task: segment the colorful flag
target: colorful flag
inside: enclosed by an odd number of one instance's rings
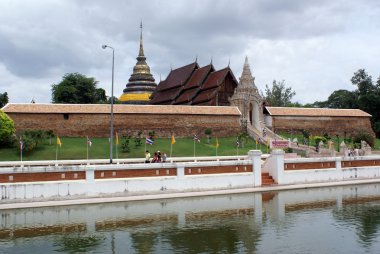
[[[23,150],[24,147],[24,143],[20,135],[20,141],[19,142],[20,146],[20,150]]]
[[[216,136],[216,144],[215,145],[217,149],[219,146],[218,139]]]
[[[258,143],[258,138],[256,138],[255,140],[256,146]]]
[[[267,136],[266,135],[266,130],[267,129],[263,128],[263,137]]]
[[[90,138],[87,136],[87,144],[91,147],[92,146],[92,142]]]
[[[62,144],[60,138],[57,136],[57,147],[59,145],[61,148]]]
[[[171,142],[172,146],[176,141],[175,140],[174,134],[172,134],[171,138]]]
[[[193,137],[194,141],[201,142],[201,141],[197,135],[194,135],[194,139]]]
[[[270,147],[269,146],[269,140],[266,141],[266,146]]]
[[[236,140],[236,147],[240,148],[238,147],[240,147],[240,143],[238,137]]]
[[[146,144],[153,145],[153,140],[149,139],[150,138],[146,137]]]
[[[115,134],[116,138],[115,136],[115,143],[117,146],[119,142],[118,138],[118,134],[116,130]]]

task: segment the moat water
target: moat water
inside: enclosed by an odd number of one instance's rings
[[[346,253],[380,253],[380,184],[362,185],[309,189],[263,193],[256,193],[190,198],[118,203],[77,206],[6,210],[1,210],[0,237],[0,253]]]

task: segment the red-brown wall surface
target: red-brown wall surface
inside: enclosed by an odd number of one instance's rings
[[[288,131],[292,129],[294,130],[303,129],[310,131],[312,135],[322,135],[327,132],[330,136],[339,134],[342,138],[346,134],[347,138],[358,131],[365,131],[374,136],[375,135],[372,129],[369,117],[309,117],[287,116],[272,116],[272,126],[276,132],[281,130]]]
[[[195,134],[202,135],[207,128],[210,128],[214,134],[221,137],[226,136],[232,136],[238,134],[240,130],[240,115],[214,115],[158,114],[114,114],[114,127],[120,134],[125,133],[135,134],[140,131],[144,132],[153,131],[158,135],[162,137],[170,137],[172,133],[177,137],[191,136]],[[25,130],[53,130],[56,135],[71,137],[80,136],[105,137],[109,136],[110,124],[110,114],[100,114],[70,113],[65,115],[69,118],[64,119],[64,114],[60,113],[15,113],[9,112],[8,115],[13,119],[17,132],[21,132]]]

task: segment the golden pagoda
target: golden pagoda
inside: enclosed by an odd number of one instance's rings
[[[128,83],[126,84],[126,88],[124,89],[122,94],[119,99],[123,104],[148,104],[150,99],[151,94],[155,91],[157,85],[153,76],[150,72],[150,68],[146,62],[146,58],[144,55],[142,33],[142,22],[140,25],[140,45],[139,54],[137,58],[137,62],[133,69],[133,73],[130,78]]]

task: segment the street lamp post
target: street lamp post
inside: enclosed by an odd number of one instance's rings
[[[110,162],[112,165],[113,155],[113,103],[114,105],[113,100],[114,94],[113,96],[114,84],[114,48],[108,45],[102,45],[103,50],[104,49],[108,48],[112,49],[112,79],[111,98],[111,110],[110,129]]]

